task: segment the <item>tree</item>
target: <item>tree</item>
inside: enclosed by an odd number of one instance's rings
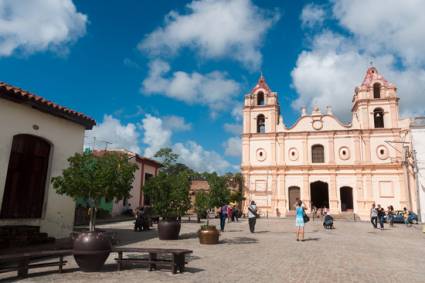
[[[103,198],[108,201],[114,200],[118,201],[130,197],[130,192],[134,178],[134,173],[137,169],[137,165],[130,163],[127,155],[121,153],[111,152],[106,152],[101,155],[95,155],[89,150],[82,154],[78,153],[68,159],[69,167],[63,170],[62,175],[52,178],[52,183],[58,194],[70,196],[75,199],[80,198],[87,199],[90,207],[90,231],[95,231],[95,223],[96,211],[101,199]]]
[[[161,163],[162,163],[162,170],[168,170],[171,165],[175,164],[178,158],[178,154],[173,153],[172,149],[170,148],[162,148],[157,152],[155,153],[154,157],[159,158]]]
[[[208,210],[211,209],[209,194],[207,192],[203,191],[198,191],[195,196],[195,199],[194,208],[197,215],[198,221],[199,222],[201,218],[206,217],[208,217]]]
[[[219,207],[223,205],[228,203],[230,199],[230,190],[228,189],[227,182],[226,178],[223,176],[218,176],[215,172],[211,174],[210,174],[206,177],[209,185],[210,187],[210,191],[209,195],[210,195],[211,206],[214,207]]]
[[[177,174],[167,174],[161,171],[158,175],[148,180],[144,187],[144,192],[152,201],[153,210],[164,219],[180,217],[185,214],[190,207],[190,200],[189,196],[190,180],[189,175],[185,172],[181,172]]]

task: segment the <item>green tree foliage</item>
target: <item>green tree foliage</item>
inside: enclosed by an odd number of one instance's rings
[[[90,226],[90,230],[94,232],[95,226],[95,212],[101,199],[104,198],[108,201],[113,200],[117,201],[130,197],[130,192],[134,178],[134,173],[137,169],[137,165],[130,163],[127,155],[121,153],[111,152],[107,152],[100,156],[95,156],[91,151],[87,151],[82,154],[78,153],[68,159],[69,167],[63,170],[62,175],[52,178],[53,186],[59,194],[70,196],[75,199],[80,198],[87,199],[91,208]]]
[[[209,195],[207,192],[203,191],[198,191],[195,196],[195,201],[194,206],[195,212],[196,212],[198,216],[198,220],[201,218],[207,217],[207,214],[208,210],[212,208],[210,204],[210,200]]]
[[[167,173],[165,174],[172,175],[177,174],[181,172],[186,172],[189,174],[194,174],[195,172],[183,163],[178,163],[177,160],[179,156],[179,155],[174,153],[171,148],[162,148],[153,156],[156,158],[162,163],[161,171]]]
[[[168,174],[164,172],[160,172],[158,175],[148,180],[144,187],[144,193],[151,199],[154,211],[164,219],[180,217],[185,214],[190,207],[190,200],[189,196],[190,180],[189,176],[187,172],[181,172],[177,174]]]
[[[206,178],[210,187],[210,191],[209,193],[210,199],[210,203],[212,207],[219,207],[225,204],[229,203],[230,197],[230,190],[228,189],[227,180],[224,176],[218,176],[215,172],[207,175]]]

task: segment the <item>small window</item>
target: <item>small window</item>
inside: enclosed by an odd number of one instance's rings
[[[257,133],[265,133],[265,116],[262,114],[261,114],[257,116]]]
[[[381,86],[379,83],[375,83],[373,86],[373,95],[375,99],[377,98],[381,98],[380,94]]]
[[[373,113],[374,117],[374,124],[375,128],[384,128],[384,112],[382,108],[376,108]]]
[[[257,105],[265,105],[264,94],[263,92],[258,92],[257,95]]]
[[[312,163],[324,163],[324,147],[321,145],[316,145],[312,146]]]

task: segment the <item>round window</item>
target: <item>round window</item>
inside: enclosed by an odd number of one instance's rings
[[[288,152],[289,156],[289,159],[293,161],[297,161],[298,159],[298,150],[295,148],[290,148]]]
[[[348,147],[344,146],[339,149],[339,155],[340,159],[344,160],[348,160],[350,157],[350,152]]]
[[[257,148],[256,154],[257,160],[260,161],[264,161],[266,158],[266,153],[264,149],[263,148],[259,148],[258,150]]]
[[[389,153],[388,149],[385,145],[381,145],[379,146],[378,146],[376,151],[377,155],[378,158],[382,160],[388,159],[389,155]]]

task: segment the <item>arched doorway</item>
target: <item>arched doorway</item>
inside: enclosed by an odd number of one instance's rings
[[[311,206],[316,206],[317,208],[324,207],[329,208],[329,201],[328,184],[324,182],[320,181],[316,181],[316,182],[311,183],[310,187],[311,197]]]
[[[353,209],[353,191],[351,187],[345,186],[340,188],[341,207],[341,211],[352,211]]]
[[[289,210],[295,210],[295,204],[297,199],[300,199],[300,188],[296,186],[292,186],[288,188],[288,192],[289,206]]]

